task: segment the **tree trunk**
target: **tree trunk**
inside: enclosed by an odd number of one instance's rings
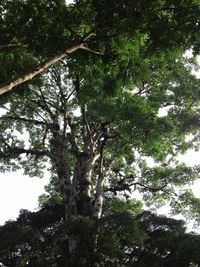
[[[105,180],[103,176],[103,174],[102,172],[99,176],[97,183],[96,189],[95,200],[93,211],[93,217],[98,218],[96,219],[100,219],[102,214],[103,207],[104,195],[104,180]]]
[[[67,158],[67,154],[66,139],[59,135],[59,131],[54,130],[53,133],[54,138],[53,136],[51,147],[52,147],[52,152],[54,155],[53,166],[55,166],[56,171],[58,178],[60,189],[62,195],[64,200],[65,210],[65,214],[66,220],[70,218],[71,216],[75,214],[75,207],[71,202],[73,190],[72,191],[73,188],[70,177],[71,177],[70,169]]]
[[[79,215],[86,216],[92,216],[92,208],[93,210],[92,203],[93,194],[92,179],[92,170],[93,166],[92,161],[92,156],[89,151],[85,151],[80,153],[76,168],[76,173],[77,177],[75,178],[77,182],[78,187],[77,190],[77,211]]]

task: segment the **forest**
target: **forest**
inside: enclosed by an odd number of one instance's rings
[[[190,149],[199,150],[200,141],[200,80],[197,74],[199,70],[200,38],[200,2],[196,0],[108,0],[76,0],[70,4],[63,0],[1,0],[0,5],[0,170],[3,174],[21,169],[27,176],[42,178],[47,171],[50,175],[50,183],[45,187],[46,191],[38,200],[39,209],[35,212],[21,210],[17,219],[8,221],[0,227],[0,265],[8,267],[148,267],[200,267],[199,251],[200,247],[200,236],[195,232],[189,232],[187,228],[187,220],[193,220],[197,226],[200,222],[200,199],[192,192],[192,186],[199,178],[199,166],[189,166],[179,160],[179,156],[184,154]],[[159,207],[170,206],[171,218],[158,214]],[[181,214],[186,220],[178,220],[173,217]]]

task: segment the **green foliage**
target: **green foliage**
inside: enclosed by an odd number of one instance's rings
[[[31,86],[31,91],[18,95],[13,92],[14,97],[2,105],[6,113],[1,118],[1,129],[0,134],[2,171],[23,168],[25,174],[41,177],[46,168],[50,168],[54,181],[57,176],[55,164],[56,151],[58,144],[54,137],[53,128],[57,129],[62,134],[64,122],[64,110],[66,109],[74,128],[76,141],[81,152],[84,148],[85,137],[83,133],[86,127],[83,123],[83,118],[77,111],[85,107],[85,115],[91,131],[95,137],[100,134],[102,127],[106,127],[108,138],[104,156],[105,163],[113,159],[113,165],[107,178],[111,192],[115,193],[115,188],[120,189],[120,182],[137,188],[148,205],[157,204],[162,205],[168,201],[173,204],[176,190],[193,183],[198,177],[198,168],[190,168],[180,163],[175,159],[178,154],[186,151],[190,146],[190,142],[186,141],[187,136],[192,133],[198,145],[198,123],[187,123],[192,117],[198,119],[199,113],[198,109],[199,101],[199,79],[190,73],[192,66],[196,67],[196,62],[174,54],[172,59],[169,54],[164,59],[160,56],[149,58],[146,81],[138,76],[139,82],[130,84],[120,89],[121,91],[112,96],[106,96],[102,89],[106,75],[102,73],[98,80],[86,69],[79,73],[79,68],[75,62],[73,68],[70,61],[53,68],[36,83]],[[62,145],[67,146],[68,152],[66,156],[72,172],[76,166],[75,157],[70,137],[70,130],[67,130],[67,140]],[[147,167],[142,159],[145,156],[153,158],[156,162],[157,167]],[[59,201],[59,194],[51,192],[49,196],[43,197],[40,202],[44,202],[52,196]],[[97,183],[98,171],[98,164],[94,165],[93,183]],[[76,93],[75,82],[78,76],[81,83]],[[160,116],[159,111],[166,108],[166,116]],[[123,192],[124,196],[130,193],[130,188],[126,187]],[[22,134],[27,136],[27,140],[22,140]],[[63,93],[66,99],[70,96],[68,100],[63,102]],[[174,65],[172,70],[167,64]],[[149,72],[154,66],[154,72]],[[188,61],[192,65],[188,68]],[[57,83],[59,77],[61,85]]]
[[[3,66],[0,82],[4,82],[5,80],[18,75],[34,66],[43,59],[47,58],[61,51],[72,44],[83,38],[87,33],[92,32],[91,36],[86,42],[89,47],[104,54],[100,60],[98,56],[85,52],[79,52],[71,59],[76,61],[81,69],[86,67],[92,71],[93,67],[90,67],[92,62],[97,66],[102,59],[103,65],[95,75],[98,77],[102,72],[107,74],[105,89],[109,95],[118,88],[131,80],[138,81],[138,77],[146,77],[145,65],[151,57],[159,54],[163,57],[170,52],[177,52],[181,53],[192,47],[195,53],[199,53],[199,5],[198,1],[188,1],[184,2],[172,1],[141,1],[137,2],[128,0],[119,2],[100,0],[75,1],[74,5],[66,5],[65,0],[38,1],[7,0],[1,2],[1,11],[0,32],[1,38],[0,43],[5,44],[18,44],[20,47],[9,47],[10,53],[7,48],[1,49],[1,54],[0,61]],[[116,88],[112,87],[114,80]]]
[[[183,221],[172,219],[146,212],[141,213],[135,217],[127,212],[125,214],[115,213],[103,218],[98,222],[93,219],[78,217],[67,223],[63,221],[64,210],[62,206],[57,205],[55,206],[47,206],[37,212],[21,211],[20,215],[16,221],[9,221],[5,225],[0,227],[0,261],[7,266],[15,266],[22,267],[27,265],[32,266],[95,266],[95,264],[102,267],[137,266],[162,266],[166,267],[173,266],[189,267],[193,264],[199,265],[199,250],[200,240],[199,235],[192,233],[186,233],[186,228]],[[76,248],[72,256],[67,253],[69,243],[73,240],[76,244]]]
[[[193,193],[191,189],[186,189],[188,190],[180,190],[179,194],[178,195],[179,201],[172,200],[172,206],[173,206],[172,210],[172,214],[182,213],[184,216],[184,217],[189,219],[189,218],[194,220],[196,225],[199,225],[200,221],[199,213],[200,209],[200,201]]]
[[[145,212],[140,218],[142,226],[146,229],[149,239],[147,239],[143,248],[144,254],[143,252],[138,254],[140,260],[135,262],[132,266],[149,266],[149,262],[153,266],[190,266],[193,264],[197,266],[199,265],[198,253],[199,247],[199,242],[198,235],[194,233],[185,233],[185,227],[183,221],[173,219],[162,216],[156,216],[149,212]]]
[[[126,201],[120,200],[121,199],[114,197],[116,198],[112,198],[109,204],[109,208],[111,212],[116,213],[123,214],[127,213],[133,215],[131,216],[135,216],[141,212],[142,208],[142,203],[140,201],[134,200],[129,200],[125,202]]]
[[[45,191],[45,193],[39,196],[38,201],[41,208],[47,205],[60,204],[63,202],[62,197],[59,190],[59,183],[57,179],[52,174],[49,184],[44,187]]]

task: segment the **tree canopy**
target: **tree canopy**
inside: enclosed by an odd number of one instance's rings
[[[184,186],[188,186],[198,178],[199,166],[192,168],[178,162],[177,155],[187,150],[192,144],[198,146],[198,116],[199,80],[191,74],[190,69],[185,63],[189,60],[184,58],[169,59],[174,68],[170,70],[161,60],[159,69],[149,73],[149,79],[144,82],[141,76],[141,87],[132,88],[132,84],[112,96],[107,95],[103,88],[106,74],[102,74],[97,81],[88,70],[80,70],[79,65],[76,70],[70,71],[71,62],[53,68],[28,91],[24,89],[23,93],[18,94],[14,93],[14,97],[3,105],[5,113],[1,118],[1,153],[2,171],[24,168],[25,174],[41,176],[46,167],[52,171],[52,179],[58,178],[60,188],[65,198],[67,213],[79,213],[89,215],[101,216],[104,195],[115,195],[123,193],[125,197],[131,197],[131,192],[137,189],[142,193],[147,204],[156,201],[161,205],[168,201],[180,212],[181,206],[195,202],[195,208],[198,212],[198,201],[188,189],[184,191]],[[156,162],[153,167],[149,167],[145,157],[152,157]],[[160,116],[159,111],[166,107],[169,112],[164,116]],[[186,137],[192,133],[194,141],[186,141]],[[77,203],[82,203],[79,211],[77,211]],[[154,59],[148,63],[154,65]],[[178,186],[182,189],[176,192]],[[185,86],[190,83],[190,88]]]
[[[120,1],[122,2],[99,0],[77,1],[72,5],[67,5],[64,0],[46,1],[47,0],[24,1],[20,0],[14,1],[7,0],[1,2],[1,23],[0,32],[1,38],[0,42],[1,52],[1,77],[0,81],[1,85],[0,90],[2,94],[12,89],[13,87],[31,79],[68,54],[83,64],[81,55],[83,55],[87,63],[92,57],[98,58],[111,64],[105,64],[107,69],[109,65],[113,65],[109,68],[110,78],[112,81],[121,73],[121,69],[130,71],[130,67],[142,63],[152,56],[170,50],[182,52],[192,48],[195,53],[199,53],[199,4],[197,0],[189,1],[148,1],[144,0],[136,1]]]

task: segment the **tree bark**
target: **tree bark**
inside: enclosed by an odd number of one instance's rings
[[[59,134],[59,130],[54,129],[53,133],[53,137],[51,143],[52,154],[54,154],[54,158],[52,161],[52,165],[55,166],[56,171],[58,178],[60,189],[62,195],[64,200],[65,210],[65,215],[67,221],[74,213],[73,207],[70,205],[70,201],[72,192],[72,185],[70,177],[71,176],[70,171],[70,169],[67,158],[67,153],[66,140],[63,140],[63,136]]]
[[[37,75],[43,72],[52,65],[64,58],[66,55],[67,54],[71,54],[77,50],[83,47],[83,43],[79,43],[81,44],[74,45],[68,48],[54,56],[46,60],[40,64],[35,68],[25,74],[20,76],[20,77],[13,79],[12,80],[7,82],[0,87],[0,95],[1,95],[11,90],[18,85],[19,85],[34,78]]]
[[[96,193],[94,206],[93,211],[93,217],[94,217],[98,219],[100,219],[102,214],[103,207],[104,195],[104,182],[105,180],[102,173],[101,173],[98,179],[96,189]]]
[[[23,46],[19,43],[9,43],[5,44],[0,44],[0,49],[5,48],[15,47],[19,47]]]
[[[92,214],[92,200],[93,196],[92,177],[92,170],[93,166],[92,161],[92,156],[89,151],[83,151],[85,152],[81,152],[78,158],[78,160],[76,168],[77,169],[76,173],[77,177],[75,178],[77,181],[78,188],[77,189],[77,213],[83,216],[91,216]]]

